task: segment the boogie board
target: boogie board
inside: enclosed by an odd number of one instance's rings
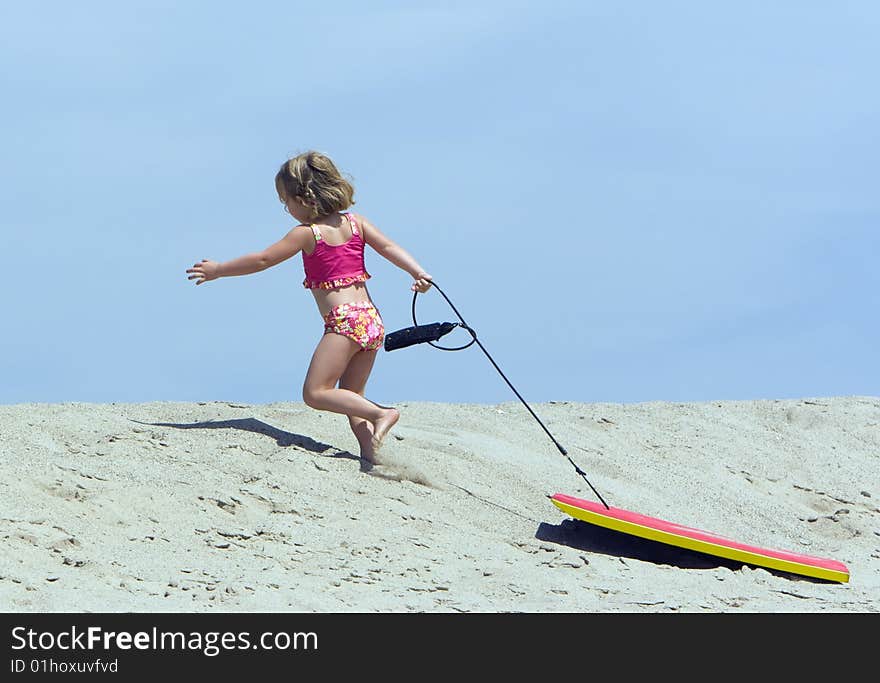
[[[556,492],[550,499],[556,507],[576,519],[623,533],[760,567],[836,582],[845,583],[849,581],[849,572],[845,564],[835,560],[814,557],[796,553],[750,546],[712,533],[679,525],[659,519],[614,507],[608,508],[601,504]]]

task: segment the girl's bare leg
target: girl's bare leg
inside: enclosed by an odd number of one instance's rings
[[[350,339],[332,332],[324,334],[313,355],[303,386],[303,398],[306,404],[313,408],[343,414],[372,423],[371,448],[370,457],[374,456],[386,434],[399,418],[399,412],[394,408],[386,408],[373,403],[356,391],[337,385],[357,354],[362,352],[361,347]]]
[[[339,381],[339,388],[349,390],[363,396],[367,382],[375,361],[377,353],[375,350],[361,350],[354,355]],[[361,457],[371,462],[375,462],[374,458],[375,454],[372,444],[373,432],[373,423],[361,417],[350,415],[348,417],[351,429],[359,444]]]

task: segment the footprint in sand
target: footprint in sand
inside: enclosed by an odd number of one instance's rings
[[[371,476],[393,481],[408,481],[431,488],[437,488],[430,480],[426,474],[411,464],[398,461],[384,456],[381,461],[377,461],[373,463],[363,462],[361,471]]]

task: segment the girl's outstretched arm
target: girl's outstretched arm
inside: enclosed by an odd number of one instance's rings
[[[186,270],[189,280],[196,280],[196,285],[222,277],[246,275],[261,271],[278,264],[288,259],[301,251],[311,238],[311,231],[305,226],[298,226],[290,231],[285,237],[262,251],[249,254],[221,263],[205,259]]]
[[[359,215],[360,221],[365,242],[378,252],[381,256],[408,273],[415,279],[411,289],[423,293],[430,289],[432,276],[425,271],[415,258],[399,245],[385,235],[364,217]]]

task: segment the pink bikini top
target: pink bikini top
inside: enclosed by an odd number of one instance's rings
[[[317,244],[310,255],[302,252],[305,276],[303,287],[310,289],[335,289],[345,287],[358,282],[363,282],[371,277],[366,270],[364,262],[364,243],[357,226],[355,216],[349,212],[342,213],[350,222],[353,236],[341,245],[330,245],[325,242],[315,224],[310,225]]]

